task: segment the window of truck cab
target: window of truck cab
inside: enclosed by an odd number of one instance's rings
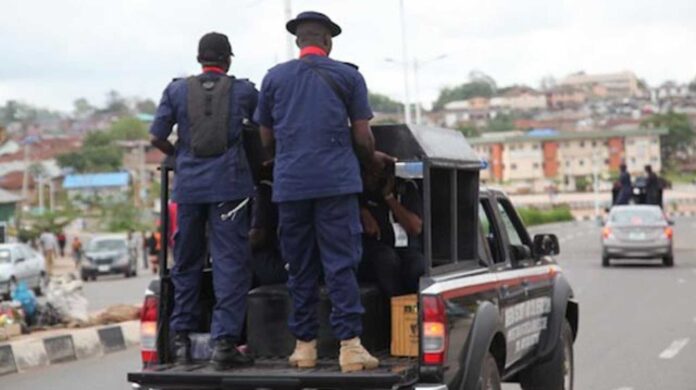
[[[532,253],[532,242],[526,229],[521,219],[509,200],[501,196],[496,197],[497,208],[502,224],[501,229],[504,229],[508,239],[508,253],[513,264],[524,265],[533,262]],[[525,247],[529,250],[524,256],[520,256],[521,251],[517,249]]]

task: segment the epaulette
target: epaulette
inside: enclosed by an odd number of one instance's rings
[[[356,65],[352,63],[348,62],[342,62],[342,63],[351,67],[355,69],[355,70],[359,70],[359,67]]]

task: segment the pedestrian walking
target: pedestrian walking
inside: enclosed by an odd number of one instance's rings
[[[46,268],[46,272],[49,276],[53,274],[54,260],[57,255],[59,251],[58,241],[54,233],[51,232],[47,229],[45,229],[40,236],[39,239],[40,246],[44,256]]]
[[[200,39],[197,58],[202,67],[202,74],[173,81],[165,90],[150,131],[153,145],[168,155],[175,156],[176,174],[172,197],[176,205],[177,232],[174,244],[174,265],[170,271],[175,293],[170,325],[174,333],[174,362],[185,363],[190,361],[189,333],[198,330],[198,312],[200,284],[207,248],[214,260],[212,264],[213,285],[216,302],[212,319],[211,334],[214,344],[211,361],[216,369],[253,364],[253,359],[236,348],[241,336],[246,310],[246,296],[251,284],[248,237],[249,225],[248,202],[253,193],[252,178],[241,140],[243,123],[252,117],[259,94],[251,82],[226,75],[231,65],[232,49],[227,36],[217,33],[208,33]],[[176,147],[166,140],[176,123],[178,140]],[[169,237],[160,237],[160,245],[168,245]]]
[[[362,190],[360,162],[368,169],[381,170],[387,155],[374,153],[374,139],[368,122],[374,116],[368,103],[366,83],[356,67],[328,58],[332,48],[332,38],[340,34],[341,28],[325,15],[317,12],[303,12],[287,23],[286,29],[295,36],[301,57],[276,66],[269,70],[262,83],[255,119],[260,125],[262,141],[270,156],[275,156],[273,200],[279,207],[279,238],[282,255],[289,265],[289,286],[293,307],[288,326],[298,341],[289,362],[292,366],[315,367],[317,358],[316,343],[318,328],[316,308],[319,297],[318,285],[322,267],[332,306],[330,320],[334,334],[341,342],[339,362],[343,372],[374,368],[380,363],[361,344],[361,317],[364,312],[356,279],[356,273],[362,250],[358,195]]]
[[[67,241],[65,233],[62,231],[60,231],[57,236],[57,239],[61,257],[65,257],[65,253],[66,241]]]
[[[75,264],[75,268],[78,269],[80,265],[82,257],[82,243],[79,237],[75,236],[72,241],[71,248],[73,259]]]

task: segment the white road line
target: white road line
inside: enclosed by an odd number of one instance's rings
[[[678,355],[681,350],[689,343],[690,339],[688,338],[682,338],[684,339],[679,339],[672,342],[670,346],[662,352],[659,356],[660,359],[671,359]]]

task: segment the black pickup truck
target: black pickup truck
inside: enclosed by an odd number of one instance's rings
[[[382,361],[377,370],[343,374],[338,367],[336,341],[320,329],[319,344],[320,361],[315,369],[294,369],[287,366],[287,355],[292,348],[292,337],[283,327],[289,304],[284,286],[264,286],[250,292],[247,317],[248,337],[246,346],[252,354],[259,350],[254,367],[215,372],[206,361],[210,351],[208,335],[210,316],[201,320],[200,333],[192,335],[193,354],[199,361],[186,367],[171,364],[168,320],[173,295],[167,267],[161,267],[160,279],[151,282],[142,312],[142,371],[129,373],[127,379],[139,388],[174,389],[245,389],[268,388],[297,389],[307,388],[338,389],[501,389],[501,382],[517,382],[526,390],[573,390],[573,344],[578,332],[578,306],[569,283],[552,257],[559,254],[558,239],[550,233],[531,238],[509,199],[500,191],[479,188],[480,161],[460,132],[445,129],[398,125],[373,127],[378,149],[398,157],[396,176],[417,181],[422,192],[424,219],[423,245],[427,264],[426,274],[421,278],[417,302],[419,346],[417,357],[392,357],[389,350],[390,330],[384,331],[385,307],[374,303],[379,292],[372,286],[361,286],[366,311],[363,322],[365,343]],[[213,302],[209,271],[205,272],[201,304],[204,312],[210,312]],[[162,230],[167,231],[167,193],[163,197]],[[319,306],[319,318],[326,324],[329,308]],[[163,188],[167,188],[169,170],[164,166],[162,172]]]

